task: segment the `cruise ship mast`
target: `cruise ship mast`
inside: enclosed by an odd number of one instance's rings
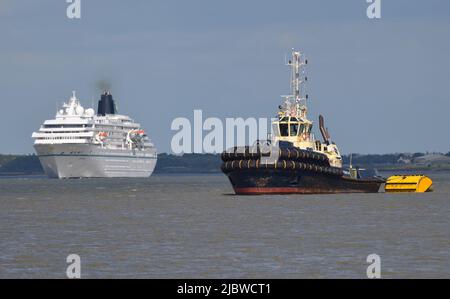
[[[303,53],[292,48],[291,59],[288,61],[286,61],[286,65],[291,67],[291,95],[283,96],[281,97],[285,98],[284,104],[280,108],[280,116],[287,116],[300,117],[306,120],[307,116],[307,111],[306,100],[308,99],[308,95],[306,94],[303,96],[301,88],[307,80],[307,77],[303,74],[305,73],[304,68],[307,64],[307,60],[304,57]]]

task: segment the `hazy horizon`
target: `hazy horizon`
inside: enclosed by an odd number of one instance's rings
[[[370,20],[366,17],[367,0],[335,1],[240,1],[174,0],[154,1],[82,1],[82,16],[80,20],[69,20],[66,15],[67,1],[1,0],[0,5],[0,98],[3,114],[0,123],[0,133],[4,140],[0,147],[0,154],[33,154],[31,134],[45,119],[54,118],[56,106],[69,98],[74,89],[85,106],[95,105],[100,95],[99,83],[109,84],[120,111],[141,123],[161,153],[170,151],[170,140],[175,132],[170,130],[171,121],[177,117],[193,118],[193,109],[202,109],[204,118],[213,117],[274,117],[281,100],[280,96],[289,92],[289,70],[284,65],[285,56],[293,47],[302,50],[308,57],[308,86],[310,118],[317,122],[319,113],[324,115],[332,137],[343,153],[354,153],[449,152],[450,100],[447,81],[450,77],[450,2],[441,0],[421,1],[382,1],[382,19]]]

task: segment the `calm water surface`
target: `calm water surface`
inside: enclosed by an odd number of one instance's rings
[[[148,179],[110,179],[52,180],[44,178],[0,178],[0,278],[65,278],[66,257],[73,252],[81,256],[82,278],[366,278],[367,259],[368,254],[377,253],[381,258],[382,274],[383,278],[450,278],[450,172],[430,173],[435,182],[435,192],[425,194],[307,195],[241,197],[232,195],[232,188],[223,175],[163,176],[156,175]]]

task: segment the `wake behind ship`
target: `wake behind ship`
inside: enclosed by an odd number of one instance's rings
[[[308,63],[302,59],[302,52],[292,51],[292,59],[287,63],[291,68],[291,82],[292,94],[285,97],[285,101],[279,107],[278,115],[272,125],[273,134],[271,139],[264,141],[258,141],[254,146],[236,147],[226,150],[222,155],[222,170],[228,177],[236,194],[246,195],[263,194],[287,194],[294,193],[303,194],[326,193],[367,193],[378,192],[385,180],[374,173],[355,168],[343,169],[341,155],[336,144],[332,142],[328,131],[325,127],[323,117],[319,116],[319,127],[324,141],[316,140],[312,132],[313,124],[307,117],[308,110],[306,105],[307,95],[302,94],[301,86],[307,79],[304,75],[303,67]]]
[[[116,107],[112,95],[108,92],[103,93],[99,102],[97,114],[93,108],[86,109],[81,105],[74,92],[72,96],[56,114],[55,119],[46,120],[38,132],[34,132],[31,137],[35,140],[34,147],[45,172],[50,178],[76,178],[95,177],[99,178],[112,177],[149,177],[154,170],[157,160],[157,151],[147,135],[140,125],[127,116],[116,114]]]

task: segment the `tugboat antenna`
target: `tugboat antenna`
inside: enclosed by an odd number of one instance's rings
[[[286,98],[285,104],[286,102],[287,107],[295,107],[294,109],[296,110],[295,114],[306,118],[307,109],[304,102],[308,99],[307,95],[303,97],[302,94],[301,86],[307,79],[302,76],[303,72],[303,68],[306,64],[306,60],[302,59],[303,55],[300,51],[296,51],[295,49],[292,49],[292,58],[285,64],[291,68],[291,95],[282,97]],[[292,113],[293,111],[289,112]]]

